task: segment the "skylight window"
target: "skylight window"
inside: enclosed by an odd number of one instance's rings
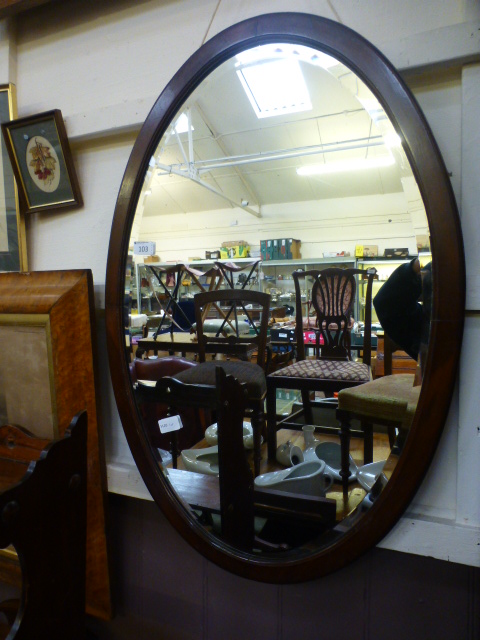
[[[237,74],[258,118],[263,118],[311,110],[312,106],[308,90],[299,64],[296,60],[286,59],[279,59],[249,66],[237,70]]]
[[[177,120],[174,126],[175,130],[178,134],[187,132],[189,129],[187,113],[182,113]],[[190,130],[194,131],[194,127],[192,125]]]

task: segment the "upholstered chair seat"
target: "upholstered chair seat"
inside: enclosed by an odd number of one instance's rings
[[[199,366],[185,370],[173,377],[186,384],[205,385],[214,386],[216,381],[216,370],[219,365],[224,370],[227,375],[231,375],[235,377],[239,383],[244,383],[248,392],[248,396],[251,401],[259,401],[266,396],[266,382],[264,370],[258,365],[254,363],[237,361],[212,361],[203,363]]]

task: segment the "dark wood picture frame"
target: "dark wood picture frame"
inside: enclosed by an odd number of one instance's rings
[[[82,206],[83,202],[61,111],[57,109],[1,124],[2,131],[17,183],[20,206],[23,213],[63,209]]]

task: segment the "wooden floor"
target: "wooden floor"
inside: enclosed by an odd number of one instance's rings
[[[356,508],[366,494],[365,490],[356,482],[352,482],[349,486],[348,498],[345,502],[341,485],[334,483],[325,497],[335,499],[337,504],[337,521],[341,520]],[[388,438],[386,434],[376,433],[374,436],[373,461],[386,460],[390,454]],[[302,432],[282,429],[277,432],[277,444],[280,445],[288,441],[297,445],[304,451],[304,441]],[[351,438],[350,453],[358,467],[363,465],[363,438]],[[260,469],[261,474],[280,470],[286,468],[276,461],[272,462],[267,459],[266,443],[262,447],[262,457]],[[316,433],[315,438],[320,442],[339,442],[339,438],[335,436]],[[247,456],[253,472],[253,451],[247,451]],[[193,448],[205,448],[209,446],[203,439]],[[178,458],[178,469],[185,470],[181,457]]]

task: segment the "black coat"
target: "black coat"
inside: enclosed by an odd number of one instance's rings
[[[396,269],[380,289],[374,298],[373,304],[380,323],[385,331],[393,341],[411,357],[417,361],[419,355],[421,343],[428,341],[430,310],[431,273],[430,263],[422,270],[427,277],[424,276],[424,298],[428,288],[428,302],[426,299],[423,305],[418,301],[422,294],[422,277],[413,270],[414,259],[409,263],[403,264]]]

